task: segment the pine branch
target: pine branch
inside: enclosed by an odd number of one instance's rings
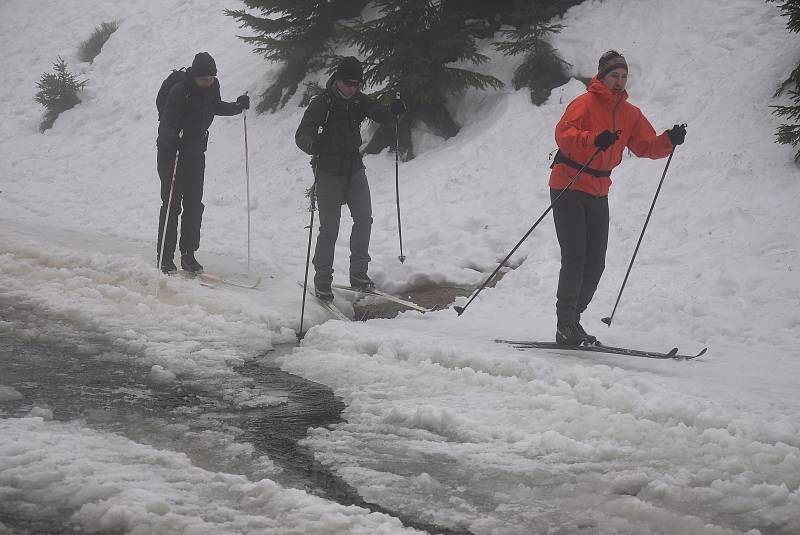
[[[778,6],[784,16],[788,16],[787,29],[791,32],[800,32],[800,5],[797,0],[768,0],[773,3],[777,3],[781,1],[783,2]]]

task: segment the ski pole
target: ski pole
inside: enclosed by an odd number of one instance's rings
[[[251,246],[251,216],[250,212],[251,208],[250,199],[250,186],[249,163],[249,156],[248,141],[246,117],[246,110],[243,108],[244,143],[245,153],[246,188],[247,216],[247,271],[250,272]]]
[[[311,157],[311,164],[314,177],[314,182],[310,194],[310,209],[311,213],[308,238],[307,253],[303,286],[303,295],[301,309],[300,327],[297,335],[298,343],[303,337],[304,310],[306,301],[309,265],[310,261],[310,255],[314,222],[314,214],[316,207],[316,192],[317,180],[316,157]]]
[[[163,256],[165,245],[165,239],[170,213],[176,179],[179,151],[176,151],[170,188],[168,199],[167,209],[165,214],[161,238],[161,245],[158,260],[158,268],[160,272],[162,272],[163,260]]]
[[[610,316],[602,318],[601,321],[610,327],[616,310],[633,265],[635,259],[651,216],[666,175],[668,169],[675,150],[675,146],[673,146],[663,172],[653,200],[631,259],[628,267],[621,287],[618,294],[614,307]]]
[[[579,170],[569,182],[565,188],[559,193],[549,206],[511,251],[500,263],[496,268],[476,291],[472,295],[464,307],[454,306],[454,310],[461,316],[468,306],[487,285],[528,237],[565,193],[575,182],[582,173],[603,149],[598,148],[591,157]]]
[[[398,258],[402,264],[406,258],[403,253],[402,233],[399,196],[399,124],[400,120],[399,116],[396,116],[396,144],[395,151],[396,159],[395,157],[396,177],[396,195],[397,215],[399,239],[400,254]],[[396,99],[400,100],[400,92],[396,92]]]

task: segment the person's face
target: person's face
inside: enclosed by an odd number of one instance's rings
[[[616,68],[611,71],[602,78],[601,81],[604,85],[613,91],[620,92],[624,90],[627,82],[627,70],[624,68]]]
[[[194,80],[197,86],[202,89],[206,89],[210,88],[213,84],[216,77],[214,76],[202,76],[198,77],[194,77]]]
[[[336,80],[336,86],[340,93],[342,93],[345,97],[350,98],[354,96],[359,89],[361,84],[358,80]]]

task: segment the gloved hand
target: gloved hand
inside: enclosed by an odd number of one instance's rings
[[[244,110],[245,110],[249,109],[250,105],[250,100],[248,95],[247,94],[243,94],[237,98],[236,103]]]
[[[668,136],[673,145],[676,146],[684,143],[686,134],[686,124],[677,125],[676,123],[671,129],[667,131]]]
[[[613,134],[610,130],[605,130],[597,135],[594,140],[594,145],[604,151],[613,145],[619,138],[619,133],[614,132]]]
[[[407,110],[405,103],[399,98],[394,98],[389,105],[389,109],[392,114],[399,117],[399,116],[404,114]]]

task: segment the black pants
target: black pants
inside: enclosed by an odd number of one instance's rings
[[[204,206],[202,202],[205,164],[205,153],[197,153],[179,154],[174,188],[169,213],[164,245],[164,258],[169,259],[173,258],[177,242],[178,216],[183,212],[181,219],[180,248],[181,253],[195,252],[199,247],[201,222]],[[157,255],[161,250],[161,240],[164,233],[164,224],[167,212],[175,162],[175,152],[159,148],[157,155],[157,168],[161,183],[161,196],[162,202],[159,218],[157,246]]]
[[[596,197],[580,191],[568,190],[553,207],[553,214],[557,236],[561,250],[561,265],[557,293],[556,313],[559,322],[568,322],[577,321],[592,299],[605,267],[605,259],[608,241],[609,219],[608,197]],[[561,190],[551,189],[551,200],[554,200]]]

